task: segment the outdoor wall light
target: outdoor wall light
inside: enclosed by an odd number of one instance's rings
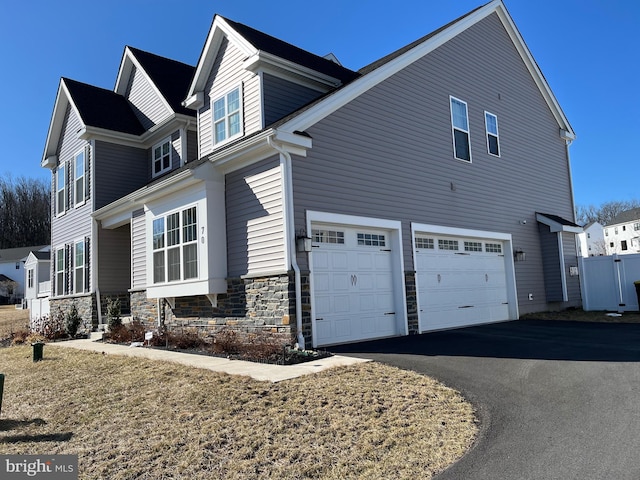
[[[298,252],[310,252],[312,247],[312,239],[309,237],[303,236],[299,236],[297,237],[296,238],[296,247]]]
[[[514,261],[519,262],[525,261],[526,259],[526,253],[520,249],[518,249],[514,251]]]

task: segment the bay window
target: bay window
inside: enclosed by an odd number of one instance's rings
[[[197,231],[197,210],[195,206],[180,211],[171,213],[153,220],[152,226],[153,230],[152,238],[153,254],[153,284],[193,279],[198,278],[198,254]]]

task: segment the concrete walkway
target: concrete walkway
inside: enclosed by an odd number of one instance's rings
[[[118,355],[151,359],[178,363],[183,365],[236,375],[248,376],[259,381],[279,382],[322,371],[331,368],[370,361],[366,359],[341,356],[334,356],[300,364],[283,366],[228,359],[203,355],[169,351],[145,347],[132,347],[100,342],[93,339],[83,339],[45,344],[44,357],[46,358],[48,348],[72,348],[103,353],[110,355]]]

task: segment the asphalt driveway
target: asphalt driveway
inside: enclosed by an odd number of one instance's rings
[[[482,326],[333,347],[331,351],[368,358],[391,365],[427,374],[460,391],[476,406],[481,423],[479,438],[469,453],[437,478],[442,479],[539,480],[566,479],[640,479],[640,324],[613,324],[528,320]]]

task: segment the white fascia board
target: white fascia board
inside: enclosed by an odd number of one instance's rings
[[[263,51],[258,51],[244,61],[243,66],[246,70],[256,73],[259,69],[264,68],[269,72],[269,66],[274,73],[280,70],[298,75],[309,80],[314,83],[330,87],[338,87],[341,83],[339,79],[321,73],[293,62]]]
[[[100,140],[110,142],[115,142],[124,145],[139,148],[150,148],[159,139],[163,138],[176,131],[195,121],[195,118],[182,114],[172,114],[171,116],[139,136],[135,135],[91,126],[85,127],[79,131],[78,138],[85,140]]]
[[[553,220],[542,214],[538,213],[536,215],[536,220],[541,223],[550,227],[550,232],[554,233],[558,232],[581,233],[584,231],[583,227],[576,227],[562,224]]]
[[[212,66],[224,36],[241,51],[244,57],[250,57],[256,53],[257,49],[243,37],[239,34],[220,16],[216,15],[209,32],[202,52],[197,64],[195,74],[186,97],[189,98],[195,95],[196,93],[204,90],[204,85],[208,78]]]
[[[198,91],[192,95],[182,102],[182,104],[185,108],[189,108],[194,110],[198,110],[204,106],[204,101],[205,99],[203,91]]]
[[[550,88],[516,28],[514,23],[501,0],[494,0],[466,17],[394,59],[382,65],[373,71],[355,80],[343,88],[330,95],[324,100],[282,125],[280,129],[291,131],[303,131],[383,81],[436,49],[495,12],[505,27],[534,80],[546,101],[560,127],[573,135],[573,131]]]
[[[131,57],[131,53],[127,45],[124,50],[114,89],[114,92],[124,96],[127,86],[129,77],[130,77],[133,66],[134,66]]]
[[[52,168],[56,165],[50,167],[51,157],[55,155],[62,130],[67,107],[69,104],[77,116],[82,128],[86,128],[83,120],[64,82],[64,79],[61,79],[56,98],[45,146],[43,157],[41,162],[41,166],[47,168]]]

